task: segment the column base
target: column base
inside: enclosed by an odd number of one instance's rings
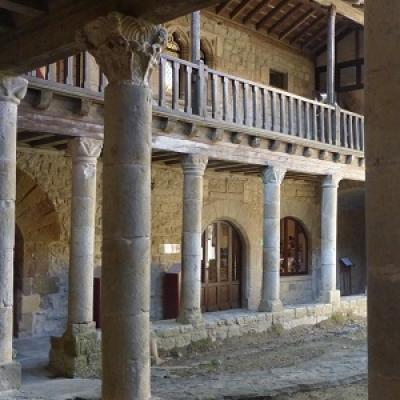
[[[177,322],[183,324],[190,324],[195,327],[198,327],[204,325],[204,320],[201,311],[195,310],[197,311],[188,310],[184,310],[184,311],[180,313],[177,319]]]
[[[65,333],[62,337],[51,337],[51,348],[49,358],[49,369],[58,376],[70,378],[95,378],[101,376],[101,335],[96,329],[96,324],[94,322],[86,324],[73,324],[68,327]]]
[[[329,291],[322,291],[320,297],[319,301],[322,303],[327,304],[339,305],[341,300],[341,297],[340,290],[333,290]]]
[[[279,312],[283,311],[283,306],[281,300],[261,300],[258,310],[261,312]]]
[[[21,365],[16,362],[12,362],[5,364],[0,364],[0,392],[4,391],[17,390],[21,387]]]

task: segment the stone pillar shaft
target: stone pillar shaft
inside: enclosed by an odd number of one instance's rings
[[[17,112],[20,101],[26,94],[27,86],[27,80],[20,78],[0,76],[0,365],[2,377],[0,379],[0,391],[18,388],[20,381],[20,374],[19,367],[12,362],[13,350],[12,346],[13,332],[13,299],[14,265],[15,221],[16,177],[16,153],[17,131]]]
[[[278,311],[282,309],[282,304],[280,298],[280,200],[281,186],[286,170],[273,166],[269,166],[263,171],[264,197],[263,258],[263,275],[261,301],[259,308],[260,311]]]
[[[400,81],[400,52],[398,51],[400,39],[400,1],[368,1],[366,8],[366,21],[365,25],[366,37],[366,121],[366,221],[368,278],[368,400],[400,400],[400,371],[399,367],[400,353],[400,278],[400,215],[398,211],[400,202],[400,142],[399,137]]]
[[[336,252],[337,230],[337,204],[339,177],[333,175],[329,175],[324,178],[322,185],[321,216],[321,301],[325,303],[336,303],[340,302],[340,293],[336,288],[336,279],[337,257]]]
[[[100,154],[102,145],[101,141],[87,138],[75,138],[70,143],[70,151],[72,158],[72,187],[71,220],[70,258],[69,281],[69,294],[68,323],[73,324],[84,324],[93,321],[93,289],[94,267],[95,225],[96,201],[96,179],[97,159]]]
[[[157,62],[160,54],[167,41],[167,33],[164,28],[134,18],[113,13],[87,25],[82,33],[81,38],[108,78],[109,84],[105,91],[103,178],[103,233],[102,288],[102,365],[103,371],[102,400],[149,400],[151,396],[150,389],[150,324],[149,314],[150,292],[151,244],[150,230],[151,224],[151,147],[152,95],[149,83],[152,68]]]
[[[184,177],[183,192],[183,217],[182,240],[182,283],[180,312],[178,320],[183,323],[191,323],[195,324],[202,321],[201,310],[201,267],[202,247],[201,243],[202,231],[203,184],[203,178],[208,159],[204,156],[191,154],[184,157],[182,164]]]
[[[200,61],[201,57],[201,16],[200,11],[197,11],[192,13],[191,20],[191,35],[192,57],[192,61],[193,63],[197,63]]]

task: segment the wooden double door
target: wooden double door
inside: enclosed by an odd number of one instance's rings
[[[218,221],[208,226],[204,232],[202,238],[202,294],[202,312],[223,310],[241,307],[242,251],[242,244],[238,232],[228,223],[224,221]]]

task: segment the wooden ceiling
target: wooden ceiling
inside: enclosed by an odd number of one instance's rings
[[[219,0],[77,0],[0,0],[0,71],[11,73],[23,73],[64,58],[77,53],[82,50],[76,42],[76,32],[82,28],[88,22],[112,12],[117,12],[142,18],[155,23],[163,23],[194,11],[215,5]]]
[[[318,54],[326,44],[329,8],[322,5],[317,2],[309,0],[225,0],[217,5],[213,10],[217,15],[224,18],[243,25],[251,29],[279,40],[289,45],[311,53]],[[359,29],[359,25],[342,15],[338,14],[336,28],[337,35],[345,35],[355,29]],[[347,2],[353,6],[360,6],[359,0],[347,0]]]

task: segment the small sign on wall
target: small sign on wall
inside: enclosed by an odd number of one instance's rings
[[[167,255],[176,254],[180,254],[181,250],[181,245],[179,244],[161,244],[160,247],[160,254]]]

